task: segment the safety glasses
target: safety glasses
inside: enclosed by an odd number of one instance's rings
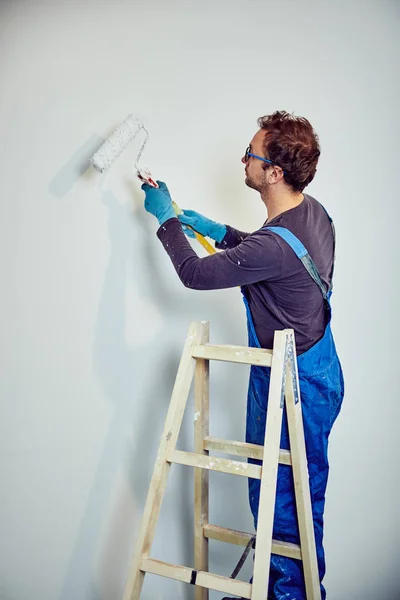
[[[276,163],[270,160],[251,153],[250,152],[250,147],[249,145],[246,149],[244,157],[246,163],[248,161],[249,157],[252,157],[267,163],[277,166],[282,169],[283,173],[286,174],[286,172]]]

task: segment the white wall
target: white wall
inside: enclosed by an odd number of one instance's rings
[[[338,237],[333,326],[346,377],[346,400],[330,442],[331,471],[326,512],[327,589],[330,600],[387,599],[399,598],[398,421],[398,289],[399,57],[399,3],[394,0],[312,1],[129,1],[3,0],[0,6],[0,133],[1,278],[0,600],[117,600],[121,595],[181,351],[190,320],[211,320],[213,342],[246,344],[245,319],[238,290],[198,294],[181,286],[155,234],[156,220],[143,211],[141,190],[131,171],[135,147],[125,152],[105,178],[85,170],[90,153],[132,111],[142,116],[151,134],[145,160],[157,177],[166,180],[177,202],[244,229],[256,229],[265,217],[257,195],[244,187],[241,157],[261,115],[282,108],[310,118],[321,137],[322,155],[316,181],[307,189],[327,207],[336,222]],[[192,485],[187,468],[174,467],[152,555],[189,565],[192,561],[191,530]],[[219,367],[212,371],[212,434],[243,439],[247,369]],[[212,522],[245,530],[251,527],[244,480],[212,476],[211,516]],[[143,592],[144,600],[192,599],[193,588],[148,576]],[[211,546],[212,570],[228,575],[241,551],[215,543]],[[181,446],[189,447],[192,438],[190,413],[185,422]]]

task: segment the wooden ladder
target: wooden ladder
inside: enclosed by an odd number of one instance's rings
[[[320,600],[320,585],[316,554],[298,377],[294,332],[290,329],[275,332],[273,350],[238,346],[209,344],[209,322],[190,324],[177,374],[144,510],[134,556],[130,567],[123,600],[139,600],[146,572],[170,578],[195,585],[195,600],[209,600],[209,589],[253,600],[265,600],[267,596],[270,558],[271,553],[302,560],[307,600]],[[209,360],[215,360],[270,367],[271,372],[264,446],[209,437]],[[254,535],[209,524],[208,490],[209,486],[209,470],[260,479],[260,498],[252,583],[208,573],[208,540],[213,539],[246,546]],[[195,467],[194,514],[194,567],[187,567],[167,563],[149,557],[169,471],[172,463]],[[300,539],[300,545],[272,540],[278,463],[292,466],[293,472]],[[194,452],[177,451],[176,445],[193,377],[195,410],[194,427]],[[286,406],[291,451],[280,449],[280,440],[284,402]],[[210,456],[208,451],[216,451],[238,456],[262,460],[262,466],[236,460]]]

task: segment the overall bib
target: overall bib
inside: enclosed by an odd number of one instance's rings
[[[287,241],[323,294],[327,316],[327,324],[323,337],[310,349],[297,358],[305,439],[319,574],[321,582],[325,573],[325,562],[323,544],[323,515],[329,466],[328,461],[328,438],[333,424],[340,410],[344,393],[343,375],[330,327],[331,313],[330,300],[331,290],[326,290],[314,262],[301,242],[288,230],[282,227],[265,227]],[[292,470],[290,466],[279,464],[273,532],[274,539],[300,544],[299,536]],[[270,377],[270,367],[251,366],[247,404],[246,442],[264,445],[264,441]],[[268,598],[279,600],[306,600],[306,595],[301,561],[271,554]],[[260,480],[249,479],[249,501],[256,529],[257,525],[260,486]],[[249,346],[260,348],[244,287],[242,291],[247,315]],[[281,448],[290,450],[286,412],[284,409],[282,424]],[[322,600],[326,597],[325,589],[321,583]],[[260,465],[261,461],[249,458],[249,462]]]

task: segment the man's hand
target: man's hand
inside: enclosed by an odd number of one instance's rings
[[[182,228],[189,237],[194,237],[193,232],[184,225],[188,225],[203,236],[209,237],[217,242],[221,242],[226,233],[226,226],[211,220],[197,212],[192,210],[184,210],[178,217],[182,224]]]
[[[161,225],[169,219],[172,218],[176,218],[176,215],[172,205],[172,200],[170,196],[169,191],[165,183],[161,181],[157,181],[159,188],[155,188],[145,183],[141,187],[145,194],[144,206],[147,212],[151,213],[157,218],[160,225]]]

